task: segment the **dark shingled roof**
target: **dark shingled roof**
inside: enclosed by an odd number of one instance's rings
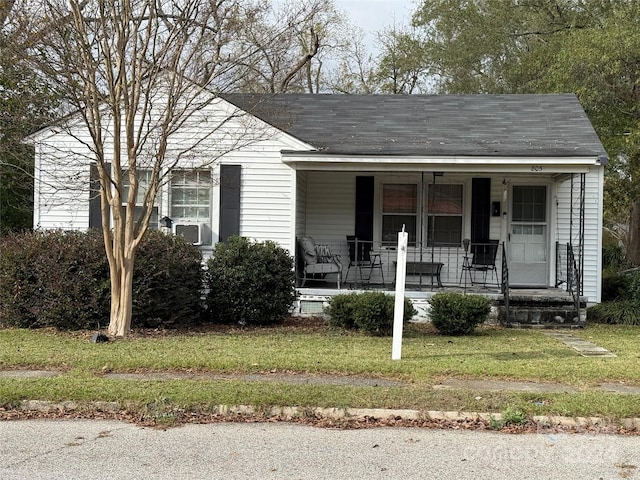
[[[536,95],[349,95],[274,94],[225,94],[223,98],[281,130],[315,147],[319,152],[330,154],[430,156],[535,156],[542,157],[593,156],[606,156],[605,151],[575,95],[571,94]]]

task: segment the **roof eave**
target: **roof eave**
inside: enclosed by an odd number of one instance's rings
[[[565,173],[569,172],[585,173],[593,167],[599,167],[603,165],[603,157],[596,155],[556,156],[518,155],[503,156],[437,155],[407,155],[331,154],[315,151],[282,151],[282,162],[298,170],[327,170],[332,169],[358,171],[372,170],[433,171],[449,170],[481,172],[494,172],[503,171],[527,173]]]

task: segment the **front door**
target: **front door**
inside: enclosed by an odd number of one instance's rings
[[[547,186],[515,185],[512,187],[511,204],[511,219],[509,235],[509,283],[513,286],[531,287],[548,285],[548,256],[547,239],[548,235],[547,190]]]

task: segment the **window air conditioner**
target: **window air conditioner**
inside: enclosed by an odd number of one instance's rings
[[[174,225],[174,234],[183,236],[187,242],[191,243],[195,245],[202,245],[202,226],[198,224],[182,224],[178,223]]]

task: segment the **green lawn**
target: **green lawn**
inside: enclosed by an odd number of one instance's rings
[[[206,410],[210,405],[233,404],[403,408],[500,412],[515,408],[528,414],[599,415],[611,417],[640,416],[639,396],[602,393],[591,388],[599,382],[621,382],[640,386],[640,327],[590,325],[586,329],[573,331],[574,335],[613,351],[618,358],[586,358],[539,331],[481,327],[474,336],[448,337],[436,335],[427,325],[409,325],[405,332],[402,361],[391,361],[391,339],[370,337],[314,325],[300,328],[290,327],[238,330],[234,329],[192,333],[137,335],[129,339],[100,344],[89,343],[89,334],[80,334],[9,329],[0,330],[0,370],[19,368],[58,369],[65,373],[51,378],[0,378],[0,404],[10,405],[23,399],[92,401],[99,400],[126,402],[135,407],[159,402],[174,407]],[[368,387],[284,384],[227,380],[186,380],[144,381],[105,379],[100,374],[107,372],[167,371],[234,373],[267,372],[304,372],[312,374],[348,374],[399,380],[408,383],[405,387]],[[450,377],[462,379],[501,379],[564,383],[578,389],[579,393],[496,393],[432,389],[432,385]]]

